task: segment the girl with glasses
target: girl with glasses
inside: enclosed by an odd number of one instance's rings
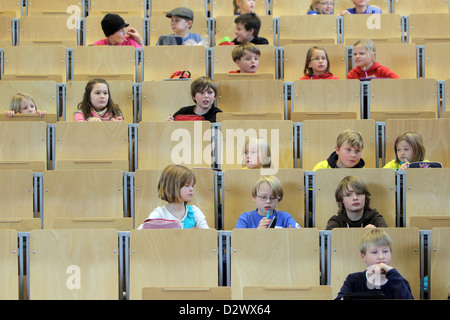
[[[314,46],[309,49],[307,53],[306,58],[304,72],[304,76],[299,79],[302,80],[318,80],[327,79],[325,80],[334,79],[339,79],[330,72],[330,65],[327,53],[323,48],[318,47]]]
[[[334,0],[312,0],[309,10],[306,15],[330,14],[334,14]]]

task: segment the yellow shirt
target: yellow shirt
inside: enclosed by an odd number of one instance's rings
[[[384,168],[390,168],[396,170],[396,171],[400,169],[400,168],[403,163],[395,161],[397,160],[395,159],[392,160],[383,167]],[[423,160],[423,162],[429,162],[429,160]]]

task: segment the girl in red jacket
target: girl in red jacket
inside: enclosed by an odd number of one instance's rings
[[[330,67],[328,56],[324,48],[316,47],[316,46],[310,48],[307,53],[306,58],[304,72],[304,76],[299,80],[307,80],[312,79],[310,80],[333,79],[339,79],[329,71]]]
[[[375,45],[372,40],[368,39],[361,39],[354,44],[353,49],[353,59],[355,66],[347,75],[347,79],[381,78],[386,78],[397,79],[400,77],[386,67],[383,66],[376,61],[376,49]]]

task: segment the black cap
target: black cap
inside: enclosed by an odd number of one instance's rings
[[[113,34],[123,28],[129,26],[120,16],[116,14],[112,14],[108,13],[104,17],[101,22],[101,26],[104,33],[106,37],[107,37]]]

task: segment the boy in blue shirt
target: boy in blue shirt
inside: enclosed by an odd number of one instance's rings
[[[261,176],[256,183],[252,192],[252,198],[256,203],[257,209],[252,211],[243,213],[239,218],[235,228],[267,228],[272,220],[276,217],[275,228],[300,228],[299,224],[294,219],[289,213],[282,211],[278,211],[275,209],[278,204],[283,198],[283,192],[280,181],[274,176]]]
[[[341,16],[348,14],[382,14],[381,9],[375,6],[369,6],[368,4],[370,0],[352,0],[352,1],[355,6],[354,8],[349,9],[345,10],[340,13]]]

